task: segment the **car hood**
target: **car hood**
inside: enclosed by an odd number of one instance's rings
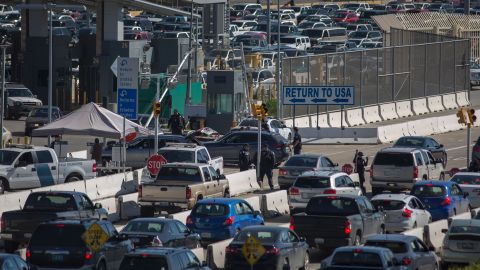
[[[7,98],[15,102],[17,101],[20,102],[36,102],[34,103],[40,102],[40,103],[42,102],[38,99],[31,97],[9,97]]]

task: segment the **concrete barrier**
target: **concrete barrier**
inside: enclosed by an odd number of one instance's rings
[[[373,123],[382,121],[382,119],[380,116],[379,106],[378,105],[374,105],[372,106],[367,106],[363,108],[363,117],[366,123]]]
[[[303,116],[295,118],[295,125],[298,127],[310,127],[310,121],[309,116]]]
[[[431,112],[436,112],[445,110],[442,103],[442,97],[440,96],[434,96],[430,97],[427,97],[427,104],[430,111]]]
[[[378,132],[378,140],[382,143],[392,142],[400,137],[404,136],[408,136],[410,135],[407,123],[398,123],[400,124],[395,124],[383,126],[380,126],[377,128]]]
[[[363,118],[362,113],[362,109],[360,108],[356,109],[345,110],[346,115],[346,119],[345,119],[349,127],[350,126],[351,127],[365,124],[365,120]]]
[[[302,137],[302,143],[306,145],[309,144],[332,144],[336,143],[357,144],[374,144],[378,143],[378,136],[376,127],[351,127],[342,129],[338,127],[336,128],[300,128],[299,131]]]
[[[466,91],[456,92],[456,99],[458,106],[469,106],[470,104],[468,97],[468,92]]]
[[[408,117],[413,115],[413,112],[411,106],[411,101],[400,101],[395,103],[396,110],[399,117]]]
[[[342,125],[342,112],[338,111],[339,112],[334,112],[328,113],[328,118],[330,128],[331,127],[341,127]],[[348,126],[347,123],[345,119],[345,110],[343,113],[343,126],[346,127]]]
[[[432,247],[434,247],[437,252],[441,249],[443,240],[444,238],[444,233],[442,233],[442,229],[448,229],[448,221],[445,219],[437,221],[436,221],[429,224],[425,226],[426,244]]]
[[[225,265],[225,248],[229,245],[232,240],[233,239],[228,239],[212,244],[208,245],[207,249],[206,260],[208,266],[213,269],[223,269]]]
[[[442,99],[443,105],[446,109],[455,109],[459,106],[458,105],[456,101],[456,94],[445,94],[447,95],[442,95]]]
[[[248,194],[242,198],[250,204],[254,210],[255,211],[259,211],[261,212],[262,195],[258,194]]]
[[[202,248],[198,248],[194,249],[191,249],[192,253],[194,253],[196,257],[197,257],[200,262],[202,262],[206,261],[205,254],[205,250]]]
[[[418,227],[420,228],[416,228],[405,231],[400,234],[406,235],[415,236],[425,242],[426,239],[424,231],[425,233],[425,231],[423,227]]]
[[[425,118],[427,119],[424,119],[412,121],[407,122],[408,130],[411,136],[423,136],[433,134],[432,126],[431,122],[434,120],[430,118]]]
[[[416,99],[412,100],[412,111],[413,111],[415,115],[421,115],[430,113],[429,108],[428,110],[427,102],[426,98],[418,98],[420,99]]]
[[[330,127],[328,123],[328,114],[323,113],[318,115],[318,121],[317,120],[317,115],[311,115],[310,117],[313,129],[314,128],[318,127],[317,126],[322,128],[329,127]],[[318,122],[318,126],[317,123],[317,121]]]
[[[287,192],[286,190],[280,190],[262,195],[262,212],[265,217],[268,217],[282,215],[286,215],[290,214],[290,208],[289,208]]]
[[[260,189],[257,181],[256,174],[256,170],[251,169],[253,170],[249,170],[226,175],[228,183],[230,196],[237,196],[241,194],[249,193]]]
[[[186,210],[188,211],[184,211],[173,214],[169,214],[167,217],[171,219],[175,219],[180,221],[184,224],[186,225],[186,221],[188,216],[191,214],[191,210]]]
[[[444,132],[442,133],[459,130],[464,128],[466,127],[458,123],[458,119],[455,113],[450,115],[442,116],[437,117],[438,128],[440,132]]]
[[[398,113],[397,115],[395,103],[387,103],[385,104],[380,104],[380,115],[383,120],[388,120],[397,119],[398,117]]]
[[[469,212],[467,212],[453,216],[449,218],[448,218],[447,222],[448,220],[448,226],[450,226],[450,225],[453,220],[460,219],[470,219],[472,218],[472,214],[469,210]]]
[[[99,203],[103,205],[101,206],[106,209],[108,213],[108,220],[112,222],[116,222],[120,220],[120,214],[118,211],[118,203],[116,199],[116,198],[111,197],[113,198],[109,198],[95,201],[95,203]]]
[[[119,213],[121,219],[123,220],[127,220],[141,216],[140,215],[140,208],[138,204],[138,192],[126,195],[122,195],[118,197]]]

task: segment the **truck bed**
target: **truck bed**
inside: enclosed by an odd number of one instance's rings
[[[301,213],[293,216],[294,225],[294,229],[297,234],[302,237],[306,237],[307,243],[311,246],[315,246],[323,241],[334,240],[340,242],[347,242],[350,237],[350,235],[345,234],[345,223],[349,220],[347,216],[334,216],[312,215],[306,215],[305,213]]]

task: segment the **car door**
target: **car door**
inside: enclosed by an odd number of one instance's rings
[[[427,210],[426,206],[417,198],[415,197],[411,199],[415,202],[417,206],[417,210],[419,217],[420,222],[417,222],[418,227],[420,227],[428,224],[429,222],[430,216],[431,216]]]
[[[291,243],[289,237],[289,236],[286,230],[284,230],[280,232],[279,241],[281,246],[279,247],[280,249],[281,258],[279,258],[280,261],[284,261],[286,257],[287,258],[288,258],[290,265],[290,269],[297,269],[294,264],[295,260],[295,252],[292,241]]]
[[[296,266],[292,269],[301,269],[303,266],[303,264],[305,256],[305,249],[300,241],[299,237],[289,230],[287,233],[288,234],[289,242],[292,243],[293,249],[294,254],[292,258],[294,259],[294,266]]]
[[[347,192],[345,193],[355,195],[359,195],[360,188],[357,188],[355,185],[354,181],[348,176],[344,176],[342,177],[346,180],[345,181],[347,188],[346,187]]]
[[[460,202],[460,206],[462,210],[462,212],[466,212],[469,211],[469,202],[468,197],[466,197],[465,198],[464,193],[459,185],[455,184],[453,184],[452,187],[452,191],[454,191],[455,189],[459,202]],[[457,212],[458,213],[459,213],[458,209]]]
[[[436,269],[437,262],[435,257],[424,242],[419,239],[415,239],[414,242],[418,248],[418,254],[419,254],[421,258],[420,262],[419,267],[420,270],[432,270]]]
[[[341,176],[336,177],[334,180],[335,185],[335,189],[338,195],[339,194],[344,194],[348,193],[346,182],[342,174]]]
[[[431,178],[430,174],[431,169],[427,153],[426,151],[416,151],[413,153],[415,162],[418,169],[418,177],[421,178],[426,175],[426,179],[433,179]]]
[[[34,163],[32,152],[28,151],[29,152],[24,152],[19,156],[14,164],[14,169],[12,173],[12,179],[10,182],[10,187],[14,189],[21,189],[34,188],[44,186],[54,185],[53,179],[39,179],[37,175],[36,170]]]
[[[113,224],[105,220],[101,225],[104,230],[109,233],[110,238],[106,245],[110,250],[109,255],[110,253],[110,265],[109,269],[117,270],[119,267],[124,255],[132,250],[132,245],[130,240],[123,240],[115,237],[119,235]],[[109,264],[107,261],[107,265]]]
[[[207,147],[211,155],[216,156],[223,156],[226,162],[234,163],[238,163],[238,155],[242,145],[241,139],[242,135],[239,133],[235,133],[228,135],[222,140],[215,144],[216,145],[212,148]]]
[[[140,168],[141,167],[145,166],[145,165],[150,153],[150,148],[152,147],[153,139],[151,140],[148,138],[144,138],[137,143],[133,145],[128,147],[127,151],[126,160],[126,165],[130,167]]]
[[[366,239],[367,236],[377,233],[377,232],[373,230],[374,225],[373,222],[373,212],[369,211],[367,208],[365,201],[362,197],[361,197],[356,200],[358,205],[360,214],[363,222],[363,228],[359,228],[363,230],[362,233],[362,239]]]
[[[36,168],[39,179],[48,179],[51,183],[52,181],[56,184],[64,183],[64,175],[59,175],[59,169],[52,156],[49,150],[41,150],[39,151],[35,151],[36,158],[37,162],[35,166]],[[62,180],[59,180],[61,176]]]
[[[429,165],[429,171],[430,179],[440,179],[443,171],[444,169],[442,163],[439,162],[437,163],[433,156],[430,152],[426,151],[427,157],[428,155]],[[421,150],[424,151],[426,150]]]

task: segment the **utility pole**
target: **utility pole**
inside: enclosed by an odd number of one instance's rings
[[[277,97],[277,118],[281,120],[283,119],[282,105],[281,98],[281,76],[280,71],[282,59],[281,55],[280,38],[281,23],[280,10],[280,0],[277,0],[277,6],[279,14],[278,20],[277,39],[277,62],[276,73]]]
[[[1,85],[1,106],[0,127],[0,136],[1,140],[0,149],[4,147],[3,134],[4,136],[3,130],[4,124],[3,120],[5,111],[4,110],[6,104],[5,99],[5,90],[6,92],[5,84],[6,80],[5,76],[6,72],[5,73],[6,65],[6,51],[7,49],[11,44],[7,42],[7,37],[3,36],[1,41],[0,46],[2,52],[1,73],[2,78]]]
[[[187,88],[185,100],[185,104],[186,104],[190,105],[191,103],[190,94],[191,96],[191,84],[192,70],[191,72],[192,66],[192,54],[190,53],[188,59],[188,69],[187,84]],[[189,46],[189,50],[191,53],[192,49],[193,29],[193,14],[194,4],[193,0],[191,0],[190,20],[190,25]]]
[[[271,6],[270,1],[272,0],[267,0],[267,41],[269,45],[272,43],[271,36]]]

